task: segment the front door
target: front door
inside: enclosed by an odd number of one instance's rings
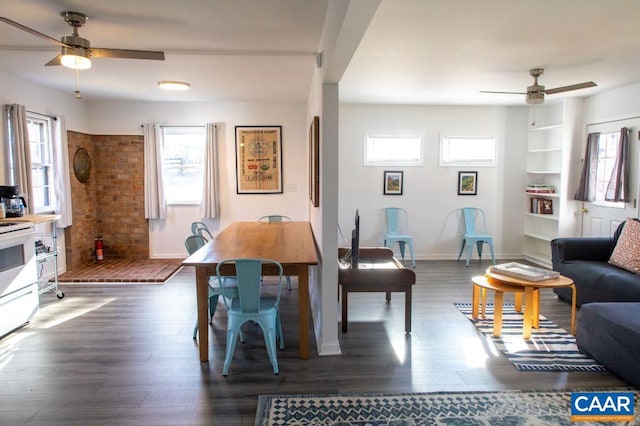
[[[610,203],[596,202],[582,202],[582,237],[606,237],[611,236],[619,224],[629,217],[638,217],[638,200],[639,196],[638,177],[638,167],[640,163],[638,144],[638,131],[640,127],[640,119],[636,119],[618,120],[612,122],[588,126],[588,133],[598,132],[602,134],[619,132],[622,127],[630,127],[629,180],[629,194],[630,202],[620,206],[614,206]]]

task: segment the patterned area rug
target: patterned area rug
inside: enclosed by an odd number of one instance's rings
[[[141,260],[121,259],[114,258],[112,259],[106,259],[100,263],[96,262],[74,271],[67,272],[59,276],[59,282],[64,284],[77,283],[154,283],[156,284],[165,282],[181,267],[182,259],[145,259]]]
[[[438,393],[359,395],[321,395],[317,396],[291,395],[259,395],[255,426],[293,425],[374,426],[391,425],[395,426],[424,425],[467,425],[471,426],[492,425],[516,426],[571,425],[571,390],[565,391],[534,391]],[[638,398],[640,391],[635,390],[635,407],[638,414]],[[628,389],[599,389],[599,391],[630,390]],[[609,423],[580,423],[585,425],[602,424],[613,425]]]
[[[513,304],[504,304],[502,334],[500,338],[493,337],[493,304],[487,304],[485,318],[473,319],[471,315],[472,303],[453,303],[474,324],[477,329],[501,351],[514,365],[519,371],[585,371],[598,372],[607,371],[604,367],[580,352],[577,347],[574,337],[558,326],[544,317],[540,316],[538,329],[533,329],[531,339],[526,341],[522,336],[523,312],[515,312]]]

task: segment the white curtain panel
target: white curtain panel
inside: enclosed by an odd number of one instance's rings
[[[167,213],[166,202],[164,196],[162,172],[162,135],[158,125],[150,124],[143,124],[144,142],[144,183],[145,205],[145,219],[166,219]]]
[[[206,136],[205,151],[203,169],[203,189],[202,200],[200,206],[200,214],[202,218],[217,218],[219,214],[218,179],[217,150],[217,131],[218,125],[210,123],[206,123]]]
[[[11,155],[8,159],[9,179],[12,185],[17,185],[25,196],[29,213],[34,213],[33,193],[30,151],[27,120],[26,113],[26,108],[22,105],[14,104],[6,106],[8,118],[8,132]]]
[[[72,210],[69,161],[69,152],[65,118],[62,116],[56,116],[54,122],[53,136],[54,176],[55,210],[60,217],[55,225],[59,228],[65,228],[72,225]]]

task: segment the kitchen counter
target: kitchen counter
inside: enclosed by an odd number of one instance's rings
[[[56,214],[38,214],[36,215],[25,215],[21,217],[9,217],[1,219],[0,218],[0,222],[30,222],[34,224],[46,223],[53,222],[60,218],[60,215]]]

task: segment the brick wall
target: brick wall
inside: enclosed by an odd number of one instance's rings
[[[65,229],[66,263],[67,270],[71,271],[93,261],[94,240],[97,230],[96,199],[95,194],[96,178],[95,155],[91,136],[86,134],[68,131],[69,160],[71,177],[70,182],[71,189],[73,222],[72,226]],[[84,148],[92,160],[92,165],[88,182],[83,184],[75,176],[73,170],[73,158],[78,148]]]
[[[148,224],[144,216],[144,203],[143,136],[88,135],[75,132],[68,132],[70,165],[77,148],[84,147],[92,158],[92,167],[89,180],[86,184],[80,183],[71,170],[71,178],[73,213],[73,225],[65,230],[67,245],[67,270],[93,262],[94,240],[96,236],[103,236],[105,257],[115,257],[137,259],[145,259],[149,257],[148,232]]]
[[[143,136],[93,136],[94,146],[96,154],[97,177],[96,188],[97,212],[97,230],[104,239],[105,249],[105,256],[122,257],[138,259],[149,259],[149,244],[148,224],[144,216],[144,155]]]

